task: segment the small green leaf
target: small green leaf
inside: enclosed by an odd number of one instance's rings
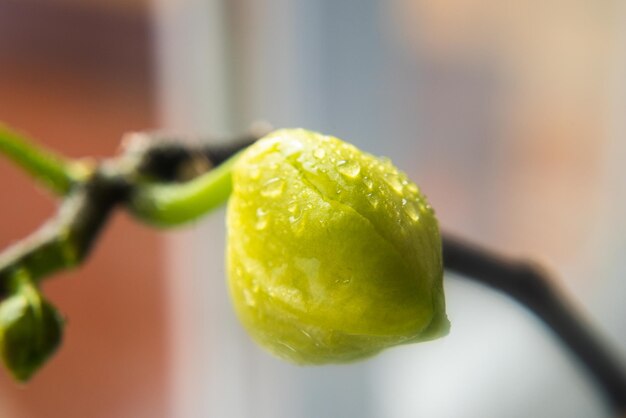
[[[46,301],[34,285],[29,283],[20,285],[15,293],[0,303],[0,355],[5,365],[16,380],[24,382],[28,380],[46,361],[57,349],[61,341],[64,322],[55,308]]]

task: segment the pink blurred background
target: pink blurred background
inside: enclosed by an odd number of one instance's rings
[[[121,213],[116,215],[84,268],[60,276],[44,285],[46,293],[68,319],[67,331],[62,348],[51,362],[28,385],[21,387],[12,382],[5,373],[0,373],[0,417],[79,417],[166,416],[168,359],[161,239],[154,232],[133,222]],[[127,8],[119,1],[121,8],[77,2],[1,1],[0,7],[0,119],[38,138],[48,146],[74,157],[90,155],[107,156],[115,153],[122,134],[128,130],[150,128],[156,125],[151,55],[150,22],[144,7]],[[47,194],[34,188],[26,177],[2,160],[0,170],[2,196],[0,242],[2,248],[29,233],[54,212],[55,204]]]

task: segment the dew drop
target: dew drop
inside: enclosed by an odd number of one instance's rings
[[[261,195],[265,197],[277,197],[283,192],[285,185],[284,181],[279,178],[272,178],[265,183],[261,191]]]
[[[305,160],[303,161],[302,162],[302,168],[307,171],[311,173],[317,173],[317,164],[309,160]]]
[[[385,173],[384,177],[385,181],[389,184],[394,191],[399,194],[402,194],[403,188],[402,184],[399,178],[396,174],[392,173]]]
[[[257,166],[250,171],[250,178],[254,180],[257,180],[260,176],[260,170]]]
[[[423,212],[433,212],[432,207],[427,203],[421,202],[419,206],[420,210]]]
[[[368,189],[368,190],[372,190],[373,188],[373,181],[368,177],[364,177],[363,180],[364,183]]]
[[[412,182],[408,182],[408,183],[406,186],[406,188],[409,192],[413,194],[417,194],[419,192],[419,188],[413,183]]]
[[[351,283],[351,278],[347,277],[349,278],[339,278],[334,281],[336,283],[334,284],[343,285],[347,285]]]
[[[255,227],[258,230],[262,230],[266,228],[268,224],[268,212],[262,208],[257,208],[256,213],[257,218],[256,222]]]
[[[337,163],[337,170],[344,176],[350,178],[355,178],[359,175],[361,168],[359,164],[355,161],[349,160],[350,161],[342,160]]]
[[[322,159],[325,157],[326,153],[324,149],[322,148],[316,148],[314,152],[314,157],[318,159]]]
[[[289,222],[292,224],[298,223],[301,220],[302,216],[302,212],[300,211],[295,214],[290,216],[289,217]]]
[[[286,156],[290,156],[296,154],[300,154],[303,148],[303,144],[299,141],[292,140],[290,141],[282,141],[281,144],[281,152]]]
[[[299,206],[297,202],[293,201],[288,204],[287,209],[287,210],[290,214],[289,218],[288,219],[291,224],[294,224],[299,222],[302,217],[303,212],[302,211],[301,207]]]
[[[244,288],[243,291],[245,302],[248,306],[254,307],[256,305],[256,301],[254,296],[252,292],[246,288]]]
[[[418,210],[413,202],[403,205],[403,209],[406,214],[411,220],[415,222],[419,220],[419,214]],[[404,198],[402,202],[405,202]]]
[[[255,225],[256,229],[258,230],[262,230],[266,228],[268,223],[268,222],[267,218],[261,218],[263,219],[258,219]]]
[[[387,171],[395,171],[395,169],[391,161],[388,157],[381,157],[378,159],[380,162],[380,166],[378,167],[382,170]]]
[[[370,204],[375,208],[377,208],[379,204],[379,200],[377,196],[373,193],[370,193],[366,195],[366,196]]]

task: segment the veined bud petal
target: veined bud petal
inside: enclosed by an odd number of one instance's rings
[[[233,172],[233,192],[228,207],[228,267],[230,292],[239,318],[255,340],[274,354],[298,363],[313,364],[346,362],[370,356],[389,346],[432,339],[447,333],[448,328],[442,284],[441,241],[437,221],[431,208],[415,184],[387,160],[376,158],[336,138],[298,129],[276,131],[248,148],[236,163]]]

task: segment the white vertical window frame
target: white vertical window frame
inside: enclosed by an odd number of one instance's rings
[[[220,211],[207,219],[182,231],[167,235],[169,324],[171,347],[170,377],[172,398],[170,416],[186,418],[227,416],[236,418],[250,415],[240,393],[243,365],[236,361],[238,344],[230,338],[228,327],[232,326],[227,309],[224,281],[224,213]],[[158,109],[161,125],[164,129],[201,134],[222,134],[230,131],[232,86],[228,52],[227,4],[226,0],[154,0],[153,5],[155,28]]]

